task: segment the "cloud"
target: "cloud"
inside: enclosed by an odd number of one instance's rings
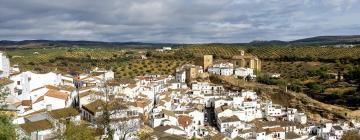
[[[360,20],[360,10],[353,5],[360,5],[359,0],[299,0],[293,1],[271,0],[189,0],[136,0],[110,0],[102,1],[80,0],[64,0],[60,1],[36,0],[19,1],[15,0],[0,0],[0,40],[46,39],[67,40],[125,41],[164,42],[188,43],[209,42],[246,42],[254,40],[271,40],[275,39],[288,40],[320,35],[353,34],[359,32]]]

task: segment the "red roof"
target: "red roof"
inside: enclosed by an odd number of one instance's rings
[[[190,125],[192,121],[192,118],[188,116],[184,115],[180,115],[178,118],[178,122],[182,127],[186,127]]]

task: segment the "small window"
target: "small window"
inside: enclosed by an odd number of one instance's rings
[[[17,85],[20,85],[20,81],[17,81]]]

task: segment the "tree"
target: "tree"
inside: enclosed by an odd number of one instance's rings
[[[3,140],[7,140],[16,139],[16,136],[15,127],[12,123],[12,119],[9,115],[2,112],[0,112],[0,139]]]
[[[150,134],[146,132],[142,131],[141,133],[140,131],[139,138],[141,140],[151,140],[152,138],[151,139],[151,134]]]
[[[103,117],[98,118],[97,121],[98,125],[104,129],[106,133],[108,139],[112,139],[113,137],[113,132],[114,132],[111,128],[110,121],[111,123],[111,119],[110,116],[115,112],[110,111],[109,100],[109,95],[113,93],[114,91],[113,85],[112,87],[110,82],[103,81],[100,86],[101,91],[102,91],[105,96],[105,103],[102,105],[104,109],[103,114],[101,116]],[[116,106],[115,104],[114,106]]]
[[[0,110],[5,109],[7,106],[6,101],[7,97],[10,93],[8,88],[3,86],[4,85],[0,85]]]
[[[137,132],[140,128],[140,123],[139,125],[140,120],[136,119],[128,119],[130,120],[119,121],[119,122],[115,124],[116,129],[118,130],[117,133],[120,136],[122,140],[125,140],[128,135],[134,132]]]
[[[94,131],[86,126],[82,124],[78,125],[72,124],[74,123],[69,123],[66,128],[64,135],[65,140],[95,140],[95,138]]]

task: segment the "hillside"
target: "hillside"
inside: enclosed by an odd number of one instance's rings
[[[91,41],[81,41],[83,40],[78,41],[60,40],[26,40],[20,41],[0,40],[0,48],[42,48],[65,47],[81,47],[96,48],[100,47],[115,48],[159,48],[165,46],[177,47],[182,46],[201,45],[199,44],[188,44],[166,43],[155,43],[133,42],[113,42]],[[351,35],[347,36],[320,36],[308,38],[301,39],[292,41],[270,40],[269,41],[265,40],[258,40],[252,41],[248,43],[217,43],[201,44],[204,45],[229,46],[254,46],[258,47],[275,46],[282,46],[315,45],[324,45],[347,44],[360,44],[360,35]]]
[[[351,35],[347,36],[320,36],[308,38],[302,39],[291,41],[289,42],[292,43],[296,43],[294,44],[302,43],[311,44],[311,43],[328,44],[359,44],[360,42],[360,35]]]

